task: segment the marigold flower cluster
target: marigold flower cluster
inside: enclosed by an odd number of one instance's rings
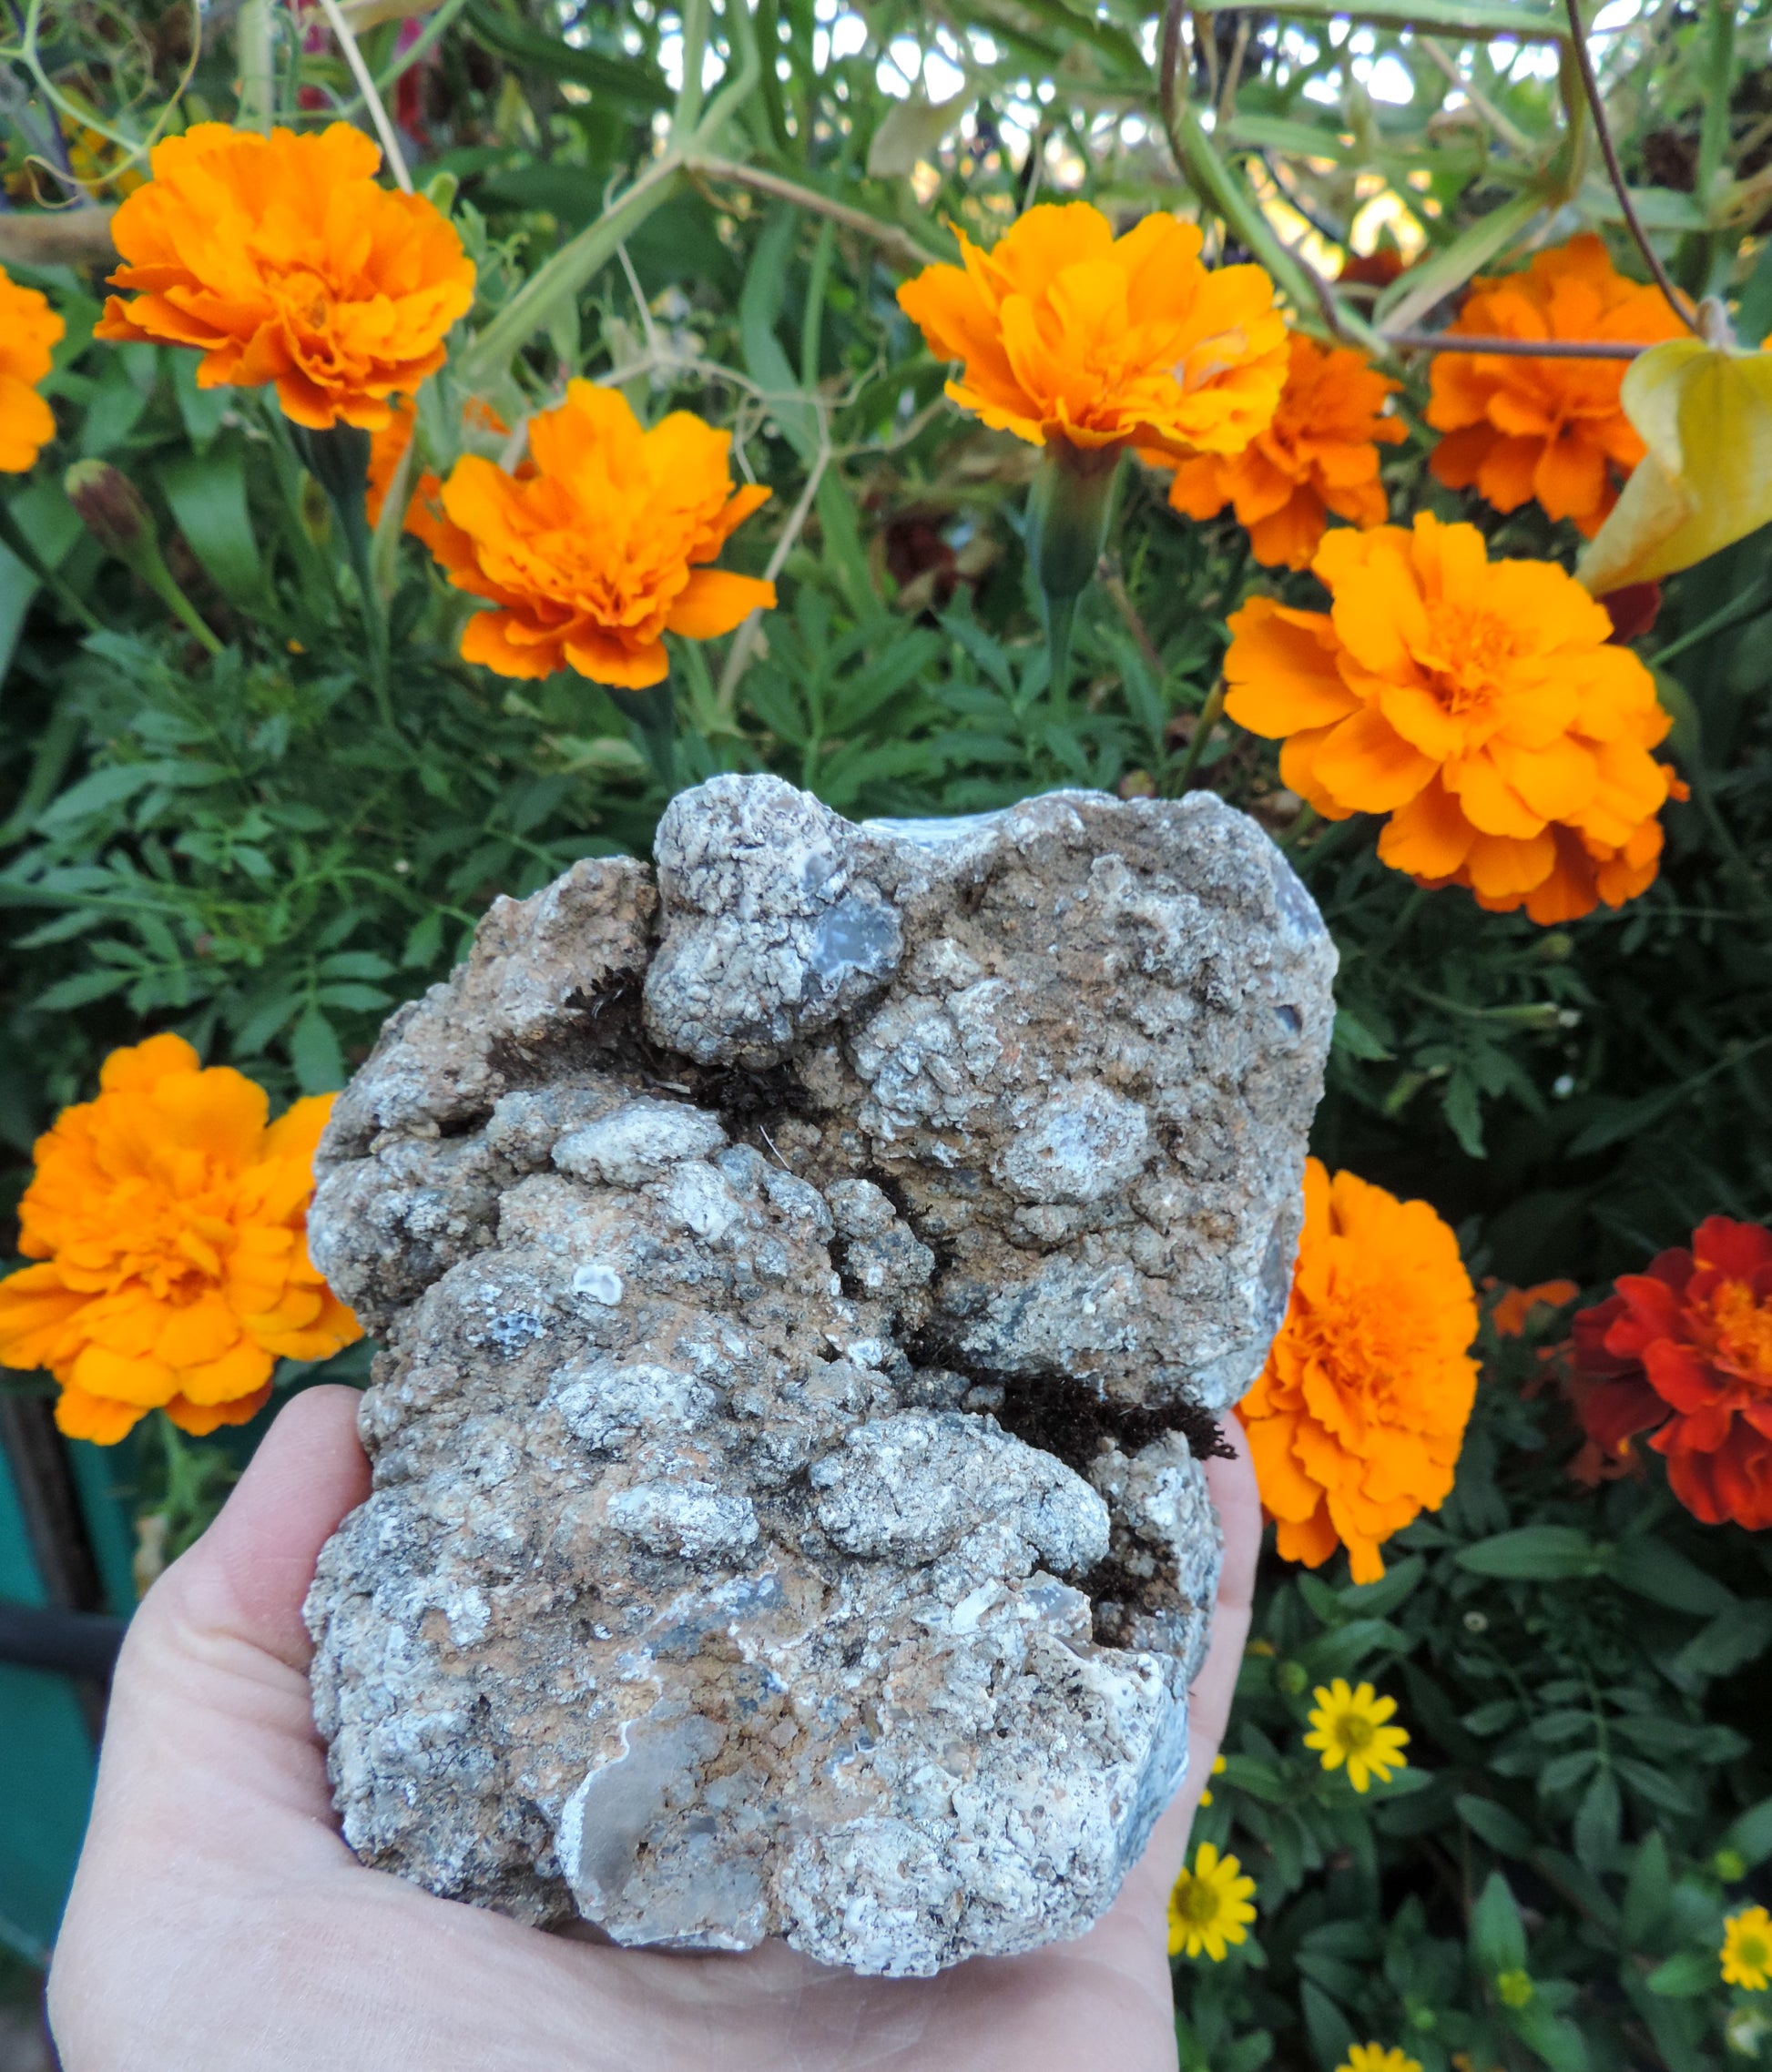
[[[444,334],[472,304],[475,274],[454,229],[427,198],[382,188],[374,179],[382,154],[362,132],[340,121],[317,135],[274,129],[270,137],[208,122],[159,144],[151,154],[152,178],[117,209],[111,232],[125,263],[111,279],[135,299],[110,298],[95,336],[119,341],[150,340],[200,348],[199,386],[274,384],[285,415],[314,431],[341,422],[373,431],[387,422],[394,392],[411,392],[445,361]]]
[[[1547,562],[1489,561],[1482,536],[1470,524],[1444,524],[1424,512],[1412,527],[1328,534],[1312,565],[1334,598],[1330,613],[1303,612],[1257,597],[1229,619],[1234,638],[1225,661],[1228,716],[1258,735],[1283,738],[1282,779],[1329,819],[1363,811],[1390,815],[1378,844],[1380,859],[1427,885],[1464,884],[1491,910],[1525,909],[1539,923],[1557,923],[1636,895],[1655,879],[1663,836],[1656,815],[1675,782],[1650,753],[1671,727],[1646,667],[1612,638],[1609,615],[1565,571]]]
[[[1428,423],[1444,434],[1431,458],[1431,472],[1449,488],[1474,487],[1495,509],[1510,513],[1534,497],[1552,519],[1572,518],[1585,536],[1595,533],[1619,495],[1614,470],[1628,472],[1643,457],[1645,446],[1620,404],[1625,361],[1441,351],[1433,360]],[[1685,327],[1656,287],[1634,282],[1614,269],[1601,238],[1588,232],[1538,255],[1520,272],[1478,279],[1448,329],[1451,332],[1539,341],[1562,340],[1652,343],[1685,335]]]
[[[1772,1229],[1715,1216],[1699,1224],[1689,1246],[1663,1251],[1641,1275],[1621,1275],[1607,1301],[1577,1313],[1573,1321],[1572,1361],[1580,1422],[1602,1456],[1626,1458],[1640,1433],[1666,1458],[1670,1488],[1684,1506],[1706,1524],[1732,1521],[1754,1531],[1772,1527]]]
[[[1355,1793],[1364,1795],[1374,1780],[1384,1784],[1409,1762],[1403,1752],[1410,1738],[1406,1729],[1388,1724],[1397,1710],[1395,1698],[1378,1695],[1370,1681],[1351,1688],[1344,1678],[1335,1678],[1329,1686],[1319,1686],[1312,1691],[1316,1703],[1307,1715],[1312,1731],[1304,1737],[1304,1746],[1319,1752],[1322,1768],[1329,1772],[1344,1767]]]
[[[1305,1222],[1288,1312],[1261,1374],[1237,1410],[1248,1432],[1264,1508],[1277,1522],[1280,1556],[1316,1568],[1345,1544],[1356,1584],[1375,1580],[1385,1572],[1380,1546],[1425,1508],[1436,1508],[1448,1494],[1474,1397],[1477,1366],[1469,1352],[1479,1322],[1473,1291],[1451,1230],[1426,1202],[1404,1202],[1348,1172],[1333,1175],[1313,1158],[1305,1170]]]
[[[67,1108],[35,1147],[36,1173],[20,1204],[21,1250],[34,1264],[0,1283],[0,1366],[49,1369],[62,1386],[56,1419],[67,1436],[114,1444],[157,1407],[184,1430],[199,1435],[248,1419],[267,1401],[277,1358],[325,1359],[362,1336],[353,1313],[334,1296],[306,1254],[305,1215],[313,1187],[313,1152],[334,1097],[301,1099],[273,1124],[264,1090],[229,1067],[201,1069],[197,1054],[179,1036],[163,1033],[107,1059],[97,1100]]]
[[[65,335],[65,323],[40,291],[13,281],[4,268],[0,268],[0,472],[23,472],[33,467],[41,448],[55,437],[56,423],[49,405],[36,388],[51,370],[53,349]]]
[[[1197,520],[1211,519],[1229,504],[1249,534],[1251,553],[1264,565],[1308,568],[1323,537],[1331,513],[1364,529],[1385,523],[1388,504],[1380,477],[1379,444],[1396,444],[1408,435],[1402,422],[1383,414],[1386,398],[1401,385],[1376,371],[1359,352],[1346,348],[1327,349],[1296,333],[1290,340],[1287,380],[1274,419],[1236,455],[1203,454],[1178,464],[1167,497],[1173,509]]]
[[[578,379],[561,405],[529,421],[530,462],[514,476],[479,455],[463,455],[430,503],[417,503],[406,523],[429,544],[454,587],[489,600],[496,608],[470,619],[462,642],[462,655],[510,677],[544,677],[563,665],[606,685],[638,689],[659,683],[667,676],[666,630],[701,640],[731,631],[753,610],[775,604],[770,583],[708,566],[738,524],[769,498],[766,487],[732,488],[728,464],[729,437],[688,412],[675,412],[644,431],[620,392]]]
[[[1211,1962],[1224,1962],[1228,1946],[1247,1941],[1247,1925],[1256,1918],[1256,1909],[1250,1902],[1256,1889],[1255,1880],[1243,1874],[1239,1860],[1233,1854],[1221,1855],[1214,1844],[1203,1841],[1197,1849],[1193,1867],[1181,1869],[1168,1904],[1168,1954],[1194,1958],[1205,1954]]]
[[[963,364],[946,393],[960,407],[1036,446],[1056,439],[1084,450],[1136,445],[1176,459],[1194,452],[1237,452],[1271,421],[1287,375],[1287,335],[1267,272],[1253,264],[1208,270],[1201,262],[1199,229],[1157,211],[1116,240],[1108,219],[1091,204],[1078,202],[1028,208],[987,252],[957,232],[964,266],[933,265],[899,289],[898,300],[937,357]]]

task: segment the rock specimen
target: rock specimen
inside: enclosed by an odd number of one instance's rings
[[[334,1111],[309,1230],[315,1259],[385,1345],[361,1413],[376,1488],[326,1548],[309,1602],[316,1707],[348,1839],[366,1862],[539,1924],[585,1916],[620,1942],[732,1950],[776,1935],[820,1960],[901,1976],[1083,1932],[1110,1902],[1185,1769],[1187,1685],[1204,1653],[1220,1545],[1197,1457],[1259,1367],[1288,1300],[1305,1141],[1329,1039],[1334,953],[1311,901],[1259,828],[1207,794],[1173,803],[1057,793],[978,820],[852,825],[772,777],[719,777],[676,799],[659,826],[656,862],[584,861],[531,899],[495,903],[463,968],[399,1012]]]

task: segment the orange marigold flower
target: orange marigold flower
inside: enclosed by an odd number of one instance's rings
[[[1347,348],[1328,349],[1295,333],[1290,341],[1288,380],[1272,422],[1237,455],[1204,454],[1179,463],[1167,499],[1175,510],[1197,520],[1210,519],[1232,503],[1258,563],[1308,568],[1321,542],[1330,512],[1365,529],[1385,523],[1388,503],[1380,478],[1379,442],[1398,443],[1408,435],[1400,422],[1381,414],[1387,396],[1401,385],[1371,369],[1362,354]]]
[[[1425,1201],[1404,1202],[1346,1172],[1333,1176],[1314,1158],[1305,1168],[1305,1222],[1288,1313],[1260,1376],[1237,1409],[1249,1438],[1264,1509],[1278,1521],[1280,1556],[1317,1568],[1342,1543],[1348,1548],[1355,1583],[1375,1580],[1385,1572],[1380,1545],[1448,1494],[1474,1396],[1477,1366],[1468,1351],[1478,1329],[1474,1293],[1451,1229]]]
[[[1651,1445],[1667,1458],[1669,1485],[1683,1506],[1706,1524],[1732,1521],[1754,1531],[1772,1527],[1772,1229],[1714,1215],[1697,1226],[1690,1247],[1662,1252],[1643,1274],[1620,1276],[1610,1299],[1577,1314],[1573,1324],[1574,1394],[1582,1426],[1603,1457],[1624,1460],[1637,1434],[1652,1431]]]
[[[40,291],[15,282],[0,267],[0,472],[23,472],[34,466],[40,448],[54,438],[56,426],[49,405],[35,387],[51,370],[53,349],[65,334],[65,323]]]
[[[1491,1310],[1492,1322],[1498,1335],[1504,1337],[1523,1336],[1532,1310],[1541,1305],[1557,1309],[1573,1299],[1580,1293],[1577,1284],[1568,1279],[1555,1279],[1526,1287],[1507,1287]]]
[[[1446,434],[1431,457],[1432,472],[1450,488],[1471,487],[1498,510],[1510,513],[1534,496],[1552,519],[1573,518],[1585,537],[1595,533],[1618,497],[1612,468],[1627,473],[1644,456],[1645,445],[1623,411],[1619,395],[1626,362],[1440,352],[1433,360],[1428,423]],[[1600,237],[1585,232],[1562,247],[1542,252],[1520,273],[1478,279],[1449,330],[1533,340],[1573,340],[1655,342],[1687,334],[1658,289],[1635,282],[1614,271]]]
[[[362,1336],[353,1313],[334,1296],[308,1258],[304,1235],[315,1146],[334,1097],[302,1099],[270,1125],[264,1090],[230,1067],[205,1069],[184,1039],[163,1033],[107,1059],[97,1100],[67,1108],[35,1146],[36,1173],[20,1204],[21,1251],[39,1262],[0,1282],[0,1366],[49,1369],[63,1386],[56,1418],[67,1436],[114,1444],[155,1407],[195,1435],[250,1418],[267,1399],[277,1358],[323,1359]]]
[[[669,666],[661,636],[667,631],[701,640],[731,631],[755,608],[773,606],[776,592],[769,582],[698,565],[713,560],[732,531],[771,493],[761,486],[733,489],[728,469],[729,435],[680,411],[643,431],[621,392],[578,379],[569,383],[565,403],[529,421],[531,464],[514,477],[480,456],[463,455],[428,507],[415,504],[407,526],[428,543],[455,587],[488,599],[497,607],[468,621],[462,656],[510,676],[544,677],[564,665],[605,685],[638,689],[664,681]]]
[[[393,397],[389,422],[372,435],[365,494],[365,515],[372,528],[379,523],[388,492],[414,435],[417,420],[416,399],[409,396]],[[503,440],[509,437],[510,428],[497,411],[481,397],[468,397],[462,409],[463,427]],[[413,481],[408,508],[410,516],[412,500],[433,505],[441,487],[438,478],[427,470]],[[419,530],[409,523],[407,530]]]
[[[298,424],[319,431],[341,422],[374,432],[388,422],[392,393],[412,391],[445,360],[444,335],[472,304],[475,274],[453,228],[427,198],[384,189],[374,182],[382,154],[369,138],[341,121],[316,135],[274,129],[270,137],[207,122],[155,147],[151,179],[117,208],[111,232],[126,263],[110,278],[114,286],[139,291],[131,301],[111,296],[95,336],[123,341],[154,340],[201,348],[199,386],[275,384],[283,412]]]
[[[1287,335],[1267,272],[1253,264],[1208,270],[1200,262],[1201,232],[1162,212],[1151,214],[1116,241],[1107,218],[1086,202],[1031,208],[986,253],[958,232],[964,266],[933,265],[898,289],[898,300],[938,357],[963,363],[962,378],[948,383],[948,396],[987,423],[1038,446],[1056,438],[1085,450],[1136,444],[1177,458],[1195,451],[1237,452],[1271,421],[1286,377]]]
[[[1379,841],[1380,859],[1427,885],[1464,884],[1492,910],[1525,909],[1546,925],[1625,900],[1654,880],[1662,835],[1655,817],[1675,784],[1649,752],[1671,727],[1647,669],[1630,650],[1610,643],[1609,616],[1566,572],[1550,563],[1488,560],[1482,536],[1470,524],[1443,524],[1423,513],[1412,528],[1329,533],[1312,565],[1335,598],[1330,614],[1299,611],[1258,597],[1231,617],[1226,712],[1255,734],[1283,738],[1282,780],[1329,819],[1364,810],[1390,816]]]

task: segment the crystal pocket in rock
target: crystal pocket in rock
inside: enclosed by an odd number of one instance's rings
[[[820,1961],[900,1976],[1082,1934],[1110,1904],[1186,1769],[1187,1687],[1205,1653],[1221,1544],[1200,1464],[1283,1318],[1301,1213],[1301,1166],[1330,1033],[1335,953],[1309,897],[1260,828],[1207,793],[1172,802],[1058,792],[975,820],[851,824],[774,777],[720,777],[676,798],[659,825],[655,861],[586,860],[526,901],[496,901],[452,980],[396,1013],[332,1115],[309,1229],[313,1257],[383,1345],[360,1417],[375,1488],[326,1546],[309,1600],[315,1707],[347,1839],[365,1863],[543,1925],[583,1916],[622,1944],[739,1950],[774,1935]]]

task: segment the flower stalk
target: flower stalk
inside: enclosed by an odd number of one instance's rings
[[[135,485],[110,462],[90,459],[73,464],[64,478],[65,491],[83,523],[101,546],[143,581],[213,656],[222,653],[222,643],[199,615],[167,567],[149,508]]]
[[[389,634],[382,596],[375,578],[373,538],[365,512],[371,441],[369,433],[341,422],[320,432],[291,424],[290,432],[301,459],[324,493],[339,522],[358,586],[367,646],[372,686],[383,724],[393,726],[389,681]]]

